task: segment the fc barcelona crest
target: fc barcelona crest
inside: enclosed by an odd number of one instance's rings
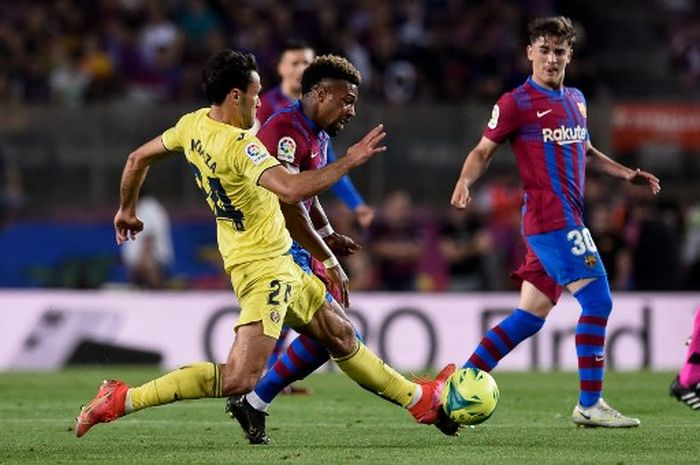
[[[582,118],[587,118],[587,111],[585,103],[581,102],[577,102],[577,106],[581,115],[584,117]]]
[[[584,262],[586,266],[591,267],[595,267],[597,262],[597,259],[595,255],[589,255],[584,258]]]

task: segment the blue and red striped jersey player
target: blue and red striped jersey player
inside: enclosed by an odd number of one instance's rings
[[[315,52],[308,44],[302,41],[292,39],[287,42],[282,51],[278,65],[277,70],[281,80],[279,85],[264,93],[261,98],[261,104],[256,113],[256,125],[258,129],[276,112],[293,104],[301,97],[302,89],[301,81],[303,72],[314,59]],[[355,215],[358,222],[362,227],[367,228],[374,218],[374,209],[366,204],[347,174],[333,185],[331,190]],[[286,346],[289,328],[285,327],[279,337],[272,355],[268,363],[268,369],[271,368]],[[309,394],[308,389],[295,385],[289,385],[284,389],[284,393],[291,394]],[[324,160],[331,162],[335,160],[332,144],[326,142],[324,152],[325,156]],[[276,148],[269,153],[277,153]]]
[[[486,170],[498,146],[508,141],[514,153],[523,184],[522,229],[527,248],[524,264],[512,274],[521,286],[519,306],[512,314],[488,331],[464,366],[490,371],[521,342],[538,331],[566,287],[583,308],[576,328],[575,341],[579,366],[580,390],[579,401],[572,413],[573,423],[587,426],[632,427],[640,424],[639,420],[622,415],[602,399],[606,323],[612,308],[612,300],[605,269],[590,233],[583,222],[585,167],[588,158],[604,173],[635,184],[647,185],[655,195],[660,191],[659,181],[652,173],[628,168],[612,160],[593,146],[588,135],[586,101],[580,90],[563,86],[565,71],[571,59],[575,40],[575,30],[570,18],[560,17],[537,18],[530,23],[527,56],[532,65],[532,74],[523,85],[504,95],[497,102],[480,141],[467,157],[452,196],[452,206],[465,209],[471,199],[470,189]]]
[[[289,40],[285,45],[280,56],[277,71],[280,77],[280,84],[264,93],[261,98],[261,104],[256,113],[257,127],[261,126],[275,112],[292,104],[301,97],[301,77],[304,70],[314,59],[315,52],[307,43],[297,40]],[[358,222],[363,228],[368,228],[373,219],[375,214],[374,209],[366,204],[364,200],[348,176],[345,176],[330,188],[334,195],[344,203],[355,215]],[[327,158],[330,163],[336,159],[332,144],[328,145]]]
[[[323,120],[307,101],[297,100],[296,102],[274,113],[261,127],[256,135],[266,147],[290,172],[295,173],[323,168],[327,162],[327,155],[330,145],[330,134],[319,125]],[[302,202],[304,208],[316,230],[333,252],[343,255],[349,255],[360,247],[350,238],[334,231],[317,197],[313,197]],[[301,244],[294,242],[291,252],[295,260],[306,272],[316,274],[324,283],[329,290],[328,299],[333,298],[344,304],[348,297],[340,294],[340,290],[326,276],[324,265],[312,256]],[[340,131],[352,116],[349,116],[327,130],[335,135]],[[289,207],[282,205],[283,212]]]

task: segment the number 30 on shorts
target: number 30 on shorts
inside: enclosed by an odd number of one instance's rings
[[[567,240],[573,243],[573,247],[571,249],[572,255],[579,256],[585,254],[586,252],[591,253],[596,253],[597,249],[590,232],[587,227],[580,230],[572,230],[567,233]]]

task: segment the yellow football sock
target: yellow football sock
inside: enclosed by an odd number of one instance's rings
[[[386,399],[400,405],[404,408],[411,404],[417,389],[417,385],[409,381],[385,363],[358,340],[356,350],[351,354],[345,357],[333,359],[342,371],[360,385]]]
[[[145,408],[169,403],[185,399],[192,399],[208,397],[222,397],[222,382],[221,365],[203,362],[185,366],[146,383],[138,387],[129,389],[127,396],[126,409],[127,413]]]

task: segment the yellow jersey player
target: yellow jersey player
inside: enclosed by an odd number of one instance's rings
[[[226,49],[219,52],[208,61],[202,73],[203,87],[211,106],[183,116],[174,127],[135,150],[128,158],[123,172],[120,189],[120,207],[114,219],[117,244],[135,238],[144,226],[136,215],[135,207],[140,187],[151,165],[177,151],[183,151],[216,218],[219,247],[241,308],[240,318],[235,327],[236,337],[225,364],[203,362],[187,365],[137,387],[131,387],[119,379],[102,382],[95,398],[83,407],[76,420],[75,433],[80,438],[95,424],[110,421],[142,409],[186,399],[242,395],[251,391],[261,376],[283,323],[317,340],[326,348],[342,371],[366,389],[409,410],[418,422],[435,424],[447,434],[457,434],[450,424],[444,428],[440,395],[445,380],[455,369],[450,364],[434,380],[412,383],[388,366],[355,337],[353,328],[336,301],[325,301],[325,288],[318,278],[303,271],[287,252],[292,243],[278,202],[297,203],[326,189],[350,170],[386,148],[379,143],[386,137],[381,125],[374,128],[337,161],[317,170],[290,174],[247,129],[253,127],[261,86],[254,56]],[[346,116],[354,115],[359,85],[341,72],[315,86],[319,100],[336,114],[339,107]],[[335,256],[316,256],[325,264],[331,278],[344,287],[347,282]],[[303,244],[313,244],[318,238],[308,223],[305,227],[294,226],[295,239]]]

